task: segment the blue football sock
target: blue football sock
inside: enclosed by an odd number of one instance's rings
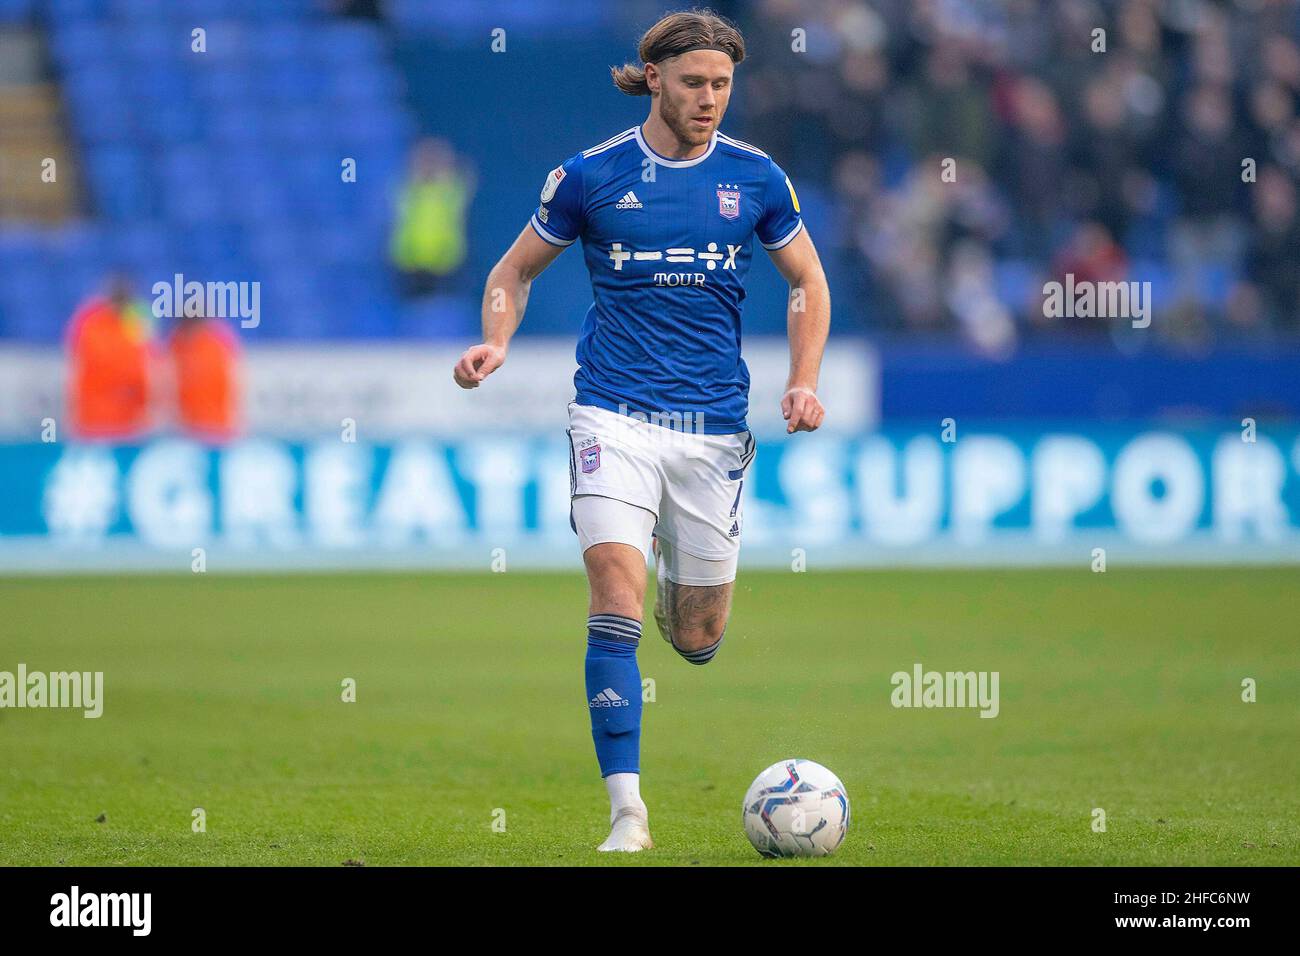
[[[641,632],[641,623],[634,619],[614,614],[599,614],[590,616],[585,668],[586,684],[593,738],[602,776],[624,772],[639,773],[639,746],[642,705],[642,689],[636,654]]]

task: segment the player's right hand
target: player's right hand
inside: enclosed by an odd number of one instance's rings
[[[498,346],[485,343],[473,346],[465,351],[454,368],[453,373],[456,383],[466,389],[476,388],[489,375],[503,364],[505,359],[505,349]]]

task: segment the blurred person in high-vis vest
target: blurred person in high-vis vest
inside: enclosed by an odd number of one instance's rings
[[[398,198],[395,222],[390,244],[390,256],[400,275],[404,292],[411,297],[458,291],[459,271],[467,256],[466,213],[475,190],[475,175],[462,169],[451,146],[443,140],[430,137],[417,143],[411,153],[410,171]]]
[[[113,276],[105,293],[83,302],[71,319],[66,338],[69,365],[67,406],[73,434],[80,438],[123,440],[138,439],[151,426],[150,401],[152,374],[152,315],[133,297],[129,281],[123,276]]]
[[[182,315],[169,336],[167,348],[170,364],[175,423],[184,432],[192,437],[209,442],[222,442],[233,438],[240,430],[240,350],[237,336],[223,319],[194,315]]]

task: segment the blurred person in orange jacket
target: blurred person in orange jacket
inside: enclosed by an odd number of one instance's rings
[[[151,349],[152,328],[149,314],[133,298],[129,279],[117,274],[110,278],[107,291],[83,303],[71,319],[66,340],[69,362],[67,405],[73,433],[78,437],[118,440],[131,440],[139,437],[150,427]]]
[[[222,442],[234,438],[240,427],[239,343],[236,334],[222,319],[186,314],[180,317],[169,338],[168,345],[174,391],[176,421],[180,428],[192,437],[207,441]]]

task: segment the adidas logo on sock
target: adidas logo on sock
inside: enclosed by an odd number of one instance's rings
[[[624,707],[629,706],[629,701],[623,698],[619,695],[611,688],[606,688],[590,700],[589,708],[608,707]]]
[[[616,204],[616,209],[639,209],[643,208],[643,204],[637,198],[633,191],[628,191]]]

